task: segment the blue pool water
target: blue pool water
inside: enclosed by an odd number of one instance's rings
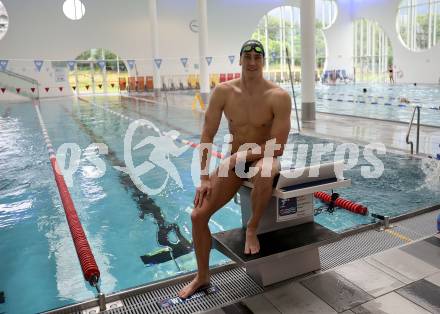
[[[167,278],[196,269],[195,260],[191,247],[191,223],[190,218],[194,189],[191,171],[198,168],[197,160],[191,162],[198,153],[190,148],[178,157],[170,157],[180,176],[182,187],[169,177],[165,189],[159,194],[150,196],[140,193],[128,176],[113,167],[124,166],[124,136],[130,122],[99,107],[100,105],[132,118],[149,120],[162,131],[178,130],[182,139],[198,141],[203,119],[200,114],[176,107],[166,107],[115,97],[91,99],[99,106],[73,100],[46,100],[41,103],[41,112],[54,147],[58,148],[65,143],[76,143],[81,149],[81,157],[77,164],[78,168],[73,177],[73,184],[69,189],[101,272],[101,289],[108,293]],[[2,268],[0,275],[0,290],[5,292],[5,303],[0,305],[0,313],[32,313],[73,303],[94,297],[94,290],[84,281],[61,205],[35,110],[30,103],[9,104],[0,102],[0,252]],[[412,159],[406,156],[387,154],[378,156],[384,165],[384,175],[377,179],[366,179],[361,176],[361,166],[369,166],[360,146],[360,162],[344,175],[353,181],[352,187],[339,190],[341,196],[365,204],[371,212],[394,215],[440,203],[439,168],[435,161]],[[332,214],[322,213],[315,218],[317,222],[338,232],[371,222],[370,218],[356,215],[341,209]],[[239,207],[231,201],[211,218],[210,227],[213,232],[239,227],[242,223]],[[156,265],[146,265],[141,258],[162,248],[165,241],[179,257]],[[99,172],[84,149],[92,143],[106,143],[109,154],[100,156],[106,167],[106,172]],[[166,172],[158,167],[141,176],[142,181],[151,188],[156,188],[166,181]],[[320,139],[292,134],[288,143],[300,144],[331,143]],[[146,160],[153,148],[149,145],[133,152],[133,159],[136,166]],[[152,129],[142,128],[135,133],[133,146],[147,136],[158,136]],[[229,260],[214,250],[210,265],[218,265]],[[220,148],[227,129],[224,120],[215,141]],[[334,160],[334,151],[323,155],[323,160]],[[298,146],[294,146],[291,155],[296,159]],[[305,158],[310,162],[311,145]],[[282,164],[288,163],[287,156]]]

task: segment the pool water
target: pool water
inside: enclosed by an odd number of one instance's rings
[[[190,216],[195,188],[191,173],[198,177],[198,152],[189,147],[179,156],[169,156],[179,175],[182,186],[158,166],[140,177],[149,188],[157,188],[166,182],[165,189],[157,195],[147,195],[139,191],[127,174],[114,168],[124,166],[124,137],[130,121],[101,108],[100,105],[131,118],[148,120],[162,132],[174,129],[180,131],[180,138],[198,142],[203,119],[201,114],[176,107],[159,106],[125,98],[110,97],[89,100],[97,105],[71,99],[41,101],[40,109],[55,150],[65,143],[73,143],[81,148],[77,171],[72,176],[73,185],[69,188],[79,216],[101,272],[101,287],[105,294],[167,278],[196,269],[191,244],[191,225]],[[0,240],[0,252],[2,268],[0,275],[0,291],[4,291],[6,303],[0,304],[0,313],[34,313],[92,298],[96,294],[83,278],[53,176],[38,119],[31,103],[8,104],[0,103]],[[379,179],[366,179],[361,176],[360,166],[370,165],[363,155],[361,146],[359,163],[352,169],[346,171],[345,176],[352,179],[352,187],[338,190],[341,196],[365,204],[371,212],[396,216],[402,213],[440,203],[439,169],[435,161],[414,159],[407,156],[390,154],[377,155],[384,165],[384,174]],[[317,222],[338,232],[371,222],[371,218],[357,215],[338,208],[334,214],[324,212],[314,218]],[[210,220],[212,233],[241,226],[241,213],[238,205],[231,201]],[[288,142],[296,144],[291,152],[285,154],[283,165],[287,168],[291,155],[294,162],[299,155],[311,163],[311,144],[307,154],[297,155],[298,144],[331,143],[321,139],[291,134]],[[105,143],[109,153],[99,155],[105,166],[105,171],[97,170],[86,148],[92,143]],[[132,152],[134,164],[138,165],[146,160],[155,147],[148,145]],[[158,137],[158,132],[144,127],[137,130],[133,139],[133,147],[147,136]],[[210,265],[218,265],[229,261],[225,256],[213,250]],[[222,121],[215,143],[220,148],[227,130],[226,122]],[[162,263],[152,264],[150,256],[157,252],[165,259]],[[166,258],[165,246],[171,247],[175,258]],[[335,160],[333,151],[324,155],[321,159],[329,161]],[[66,162],[71,162],[72,154],[68,154]]]

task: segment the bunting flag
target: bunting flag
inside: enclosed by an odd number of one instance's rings
[[[72,88],[75,92],[76,89],[76,86],[72,86]]]
[[[104,71],[106,64],[107,63],[103,60],[99,60],[97,63],[102,71],[103,69]]]
[[[67,61],[67,64],[70,71],[74,71],[76,63],[76,61]]]
[[[85,86],[87,90],[89,89],[90,85],[87,85]]]
[[[213,59],[213,57],[206,57],[206,59],[208,66],[210,65]]]
[[[116,84],[112,83],[110,84],[113,89],[115,85]]]
[[[6,90],[6,88],[1,88],[2,93],[4,94]]]
[[[275,60],[277,56],[275,52],[272,52],[271,55],[272,59]]]
[[[44,61],[42,60],[34,60],[35,67],[36,67],[38,71],[39,73],[43,65]]]
[[[98,86],[101,90],[102,87],[102,84],[98,84]]]
[[[181,57],[183,58],[180,58],[180,60],[184,68],[186,67],[188,60],[189,59],[185,57]]]
[[[228,56],[230,63],[233,64],[235,59],[235,56],[233,55],[229,55],[231,56]]]
[[[63,91],[63,87],[60,86],[58,89],[59,89],[61,93]]]
[[[160,69],[160,67],[162,63],[162,59],[154,59],[154,61],[158,69]]]
[[[130,70],[132,70],[135,64],[135,60],[127,60],[127,62],[129,66]]]
[[[48,92],[49,91],[49,87],[45,87],[45,91]]]
[[[34,93],[36,89],[35,87],[31,87],[31,91]]]
[[[16,92],[19,93],[20,93],[21,88],[20,90],[20,88],[16,88]]]
[[[0,71],[5,71],[7,67],[8,63],[8,60],[0,60]]]

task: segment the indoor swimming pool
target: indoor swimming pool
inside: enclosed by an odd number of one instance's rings
[[[139,165],[147,160],[153,150],[166,143],[166,139],[158,137],[171,130],[178,130],[181,139],[198,143],[203,120],[201,113],[173,106],[165,107],[125,97],[99,97],[84,101],[66,98],[41,101],[40,109],[55,150],[65,143],[81,149],[76,154],[68,154],[66,160],[77,170],[72,173],[72,185],[69,189],[101,273],[101,288],[106,294],[168,278],[194,270],[196,266],[191,244],[191,223],[190,216],[195,188],[192,173],[198,178],[198,152],[189,146],[166,158],[175,166],[180,182],[160,167],[153,167],[140,178],[151,190],[166,186],[158,195],[147,195],[139,191],[128,175],[118,169],[125,166],[124,138],[131,121],[138,119],[149,120],[151,127],[139,127],[134,134],[132,148],[149,135],[153,144],[131,151],[134,165]],[[0,103],[0,253],[2,264],[0,275],[0,290],[5,294],[5,303],[0,304],[0,313],[34,313],[93,298],[96,293],[84,279],[75,251],[49,161],[47,151],[36,113],[31,102],[21,103]],[[364,148],[359,146],[360,158],[356,166],[345,172],[345,177],[352,180],[352,187],[338,190],[342,197],[364,204],[373,213],[394,216],[440,203],[440,191],[437,182],[440,172],[437,162],[389,153],[377,156],[384,165],[383,175],[375,179],[362,178],[361,167],[371,165],[364,157]],[[373,222],[371,216],[360,216],[338,208],[333,214],[323,212],[315,217],[315,221],[335,231],[340,232]],[[241,226],[240,206],[231,201],[211,218],[210,227],[213,233]],[[291,133],[288,142],[294,144],[293,150],[284,155],[283,165],[289,167],[289,159],[297,160],[299,144],[307,144],[307,153],[301,154],[309,163],[313,144],[330,144],[327,140]],[[85,150],[92,143],[104,143],[109,151],[98,156],[106,167],[96,168],[96,150]],[[223,120],[214,143],[220,148],[228,128]],[[211,256],[211,266],[225,263],[230,260],[215,250]],[[321,158],[327,162],[335,159],[334,150]],[[185,146],[182,142],[173,141],[179,149]]]

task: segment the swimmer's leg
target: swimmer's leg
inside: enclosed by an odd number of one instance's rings
[[[198,270],[195,278],[178,293],[179,297],[183,298],[187,298],[193,294],[197,289],[208,284],[210,279],[209,272],[209,258],[211,246],[211,234],[208,225],[209,219],[215,212],[226,204],[236,194],[242,183],[242,179],[238,177],[234,172],[230,170],[227,176],[218,177],[218,170],[210,177],[212,190],[210,197],[205,197],[201,206],[194,208],[191,214],[193,242],[197,261]]]
[[[245,249],[244,254],[255,254],[259,252],[260,248],[259,242],[257,236],[257,228],[264,211],[266,208],[272,195],[274,177],[279,173],[280,167],[279,159],[273,158],[271,163],[268,164],[271,168],[268,176],[262,175],[263,159],[258,160],[254,166],[260,169],[256,175],[250,179],[254,186],[251,193],[252,215],[247,224]]]

